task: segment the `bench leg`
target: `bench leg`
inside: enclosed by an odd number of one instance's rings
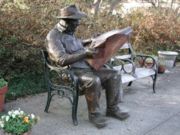
[[[132,85],[132,81],[130,82],[129,82],[127,86],[131,86]]]
[[[51,91],[48,92],[48,93],[46,106],[44,111],[48,113],[48,111],[52,97],[54,95],[51,95]]]
[[[76,94],[73,95],[73,99],[72,110],[72,117],[73,123],[76,127],[78,125],[77,114],[78,102],[79,96],[78,89],[76,93]]]
[[[153,84],[153,93],[156,93],[155,87],[156,87],[157,74],[156,74],[152,76]]]

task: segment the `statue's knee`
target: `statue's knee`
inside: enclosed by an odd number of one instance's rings
[[[101,82],[99,77],[93,77],[91,81],[92,85],[95,86],[101,85]]]
[[[93,78],[89,78],[89,79],[86,83],[86,87],[89,88],[93,88],[93,89],[101,85],[101,82],[99,77],[91,77]]]

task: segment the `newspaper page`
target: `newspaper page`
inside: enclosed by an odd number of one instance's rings
[[[128,42],[128,38],[131,33],[132,33],[132,29],[130,27],[126,27],[128,28],[114,30],[107,32],[93,39],[91,44],[90,47],[95,48],[97,51],[98,52],[93,59],[88,59],[86,60],[89,64],[92,67],[96,70],[100,69],[119,49],[120,48],[127,42]]]

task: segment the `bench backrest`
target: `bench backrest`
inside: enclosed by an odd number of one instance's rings
[[[121,59],[133,59],[133,58],[135,55],[135,53],[132,47],[130,42],[126,42],[119,50],[117,56],[116,54],[116,58]]]

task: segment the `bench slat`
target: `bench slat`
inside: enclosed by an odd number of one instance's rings
[[[130,59],[131,57],[131,55],[129,54],[125,55],[118,55],[114,57],[117,59]]]
[[[127,83],[128,82],[135,81],[133,80],[144,78],[155,74],[155,71],[153,69],[145,68],[136,68],[135,73],[134,75],[125,73],[124,74],[122,70],[121,74],[122,72],[122,83]],[[113,67],[115,70],[120,70],[121,68],[121,66],[117,66]]]

